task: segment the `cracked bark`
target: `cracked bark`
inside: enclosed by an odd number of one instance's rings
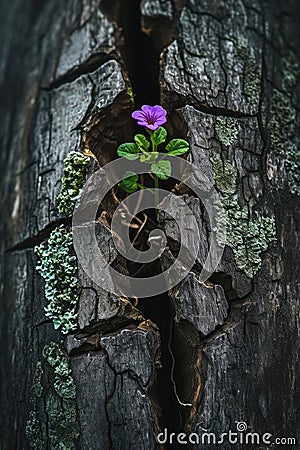
[[[1,450],[31,448],[24,431],[30,408],[30,390],[36,365],[43,348],[49,341],[62,342],[68,353],[77,390],[80,436],[76,444],[78,449],[155,449],[155,434],[166,425],[170,431],[227,432],[238,421],[244,421],[252,431],[299,438],[299,388],[295,382],[299,373],[299,321],[296,285],[297,197],[289,189],[290,174],[285,165],[286,156],[277,150],[271,135],[272,101],[277,92],[287,95],[294,112],[294,128],[281,126],[285,145],[293,144],[299,120],[299,79],[285,69],[299,60],[297,45],[299,15],[296,2],[197,0],[159,2],[154,0],[119,2],[75,0],[63,4],[57,0],[30,4],[16,0],[1,2],[1,17],[6,17],[2,35],[1,95],[3,112],[1,126],[1,253],[1,396],[3,406],[0,415]],[[195,213],[201,232],[202,250],[190,275],[167,295],[138,302],[109,295],[79,272],[78,328],[75,334],[64,338],[44,316],[45,302],[41,278],[36,274],[33,247],[47,238],[54,227],[67,222],[58,213],[55,202],[59,190],[65,156],[74,149],[90,150],[102,165],[115,158],[117,145],[130,139],[134,130],[129,117],[133,108],[131,88],[138,104],[161,102],[169,111],[169,131],[175,136],[187,133],[191,148],[189,159],[209,177],[211,186],[216,184],[211,158],[217,154],[237,168],[237,193],[248,209],[249,221],[255,218],[255,211],[276,217],[277,241],[262,254],[262,266],[252,280],[239,268],[233,249],[227,247],[217,271],[204,286],[196,282],[209,244],[209,228],[201,204],[188,192],[178,192]],[[109,227],[99,222],[99,239],[108,250],[110,262],[125,271],[129,270],[113,249]],[[216,130],[218,119],[230,118],[238,130],[237,141],[225,146]],[[162,217],[160,224],[168,237],[170,250],[176,252],[180,240],[170,222]],[[47,415],[41,405],[41,419],[48,431]],[[164,254],[162,265],[168,264],[172,254]],[[46,432],[46,448],[53,448]],[[107,206],[108,214],[113,211],[113,204]],[[222,444],[223,449],[231,448],[231,444]]]

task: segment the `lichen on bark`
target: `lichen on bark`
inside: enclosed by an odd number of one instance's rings
[[[65,165],[63,175],[61,189],[60,193],[57,198],[57,202],[58,208],[60,213],[67,215],[72,214],[77,201],[80,197],[81,192],[84,182],[84,178],[86,169],[90,162],[90,157],[86,156],[81,153],[76,151],[71,151],[67,156],[64,161]]]
[[[77,320],[77,316],[75,311],[78,299],[77,286],[77,267],[76,256],[72,254],[72,246],[73,242],[71,230],[61,227],[55,229],[51,234],[47,243],[43,243],[35,248],[36,253],[38,254],[39,258],[36,268],[45,281],[45,296],[48,303],[44,308],[46,316],[53,320],[54,328],[59,329],[65,334],[71,332],[76,328]]]
[[[215,126],[215,130],[220,141],[220,142],[226,146],[234,144],[237,141],[238,137],[238,130],[236,122],[233,118],[229,117],[217,117],[216,120]]]
[[[67,355],[56,342],[50,342],[48,345],[44,346],[43,353],[44,360],[37,363],[31,390],[31,409],[26,426],[26,434],[31,447],[35,450],[40,450],[47,447],[46,443],[49,441],[50,448],[57,450],[74,450],[76,447],[76,441],[79,436],[79,427],[77,414],[76,397],[76,389],[69,365]]]
[[[284,162],[287,174],[288,181],[291,192],[300,195],[300,141],[295,132],[295,126],[296,110],[291,101],[290,96],[274,88],[273,96],[271,101],[270,116],[268,127],[270,135],[271,146],[284,158]],[[294,72],[289,82],[295,83],[295,75]]]
[[[226,213],[226,217],[219,217],[219,226],[226,225],[226,244],[232,248],[237,266],[247,274],[251,279],[261,267],[261,254],[266,251],[270,243],[275,240],[276,233],[275,222],[274,218],[257,215],[254,219],[250,219],[247,205],[241,205],[237,192],[237,172],[235,167],[227,161],[223,162],[219,154],[211,158],[217,188],[220,192],[220,200]]]
[[[244,93],[252,99],[259,101],[261,86],[261,68],[257,64],[254,59],[251,55],[251,49],[245,45],[237,45],[237,54],[243,62],[244,68]]]

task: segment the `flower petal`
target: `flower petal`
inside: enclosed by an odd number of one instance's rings
[[[142,112],[146,114],[152,115],[152,111],[153,107],[148,105],[143,105],[141,108]]]
[[[167,112],[163,107],[159,105],[156,105],[152,107],[152,113],[156,116],[166,116]]]
[[[133,119],[137,120],[140,126],[144,126],[153,131],[157,129],[160,125],[164,124],[167,120],[166,118],[167,112],[162,106],[158,105],[151,106],[149,105],[143,105],[140,110],[134,111],[131,116]]]
[[[131,115],[132,118],[138,120],[142,120],[140,119],[145,118],[145,115],[142,111],[138,110],[136,111],[134,111]]]
[[[159,126],[167,122],[167,121],[166,117],[160,117],[155,120],[155,124]]]
[[[138,125],[143,126],[148,126],[148,122],[144,119],[140,120],[137,121]]]

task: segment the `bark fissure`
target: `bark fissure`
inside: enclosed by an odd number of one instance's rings
[[[67,73],[51,83],[47,86],[41,87],[41,90],[48,91],[52,91],[57,89],[66,84],[72,83],[83,75],[87,75],[93,72],[100,67],[106,62],[110,60],[117,59],[117,54],[112,53],[110,54],[98,54],[94,53],[90,58],[75,69]]]
[[[25,250],[33,248],[48,239],[50,235],[53,230],[61,225],[65,225],[69,226],[71,223],[71,218],[60,218],[51,223],[48,224],[45,228],[41,230],[35,235],[27,238],[22,241],[17,243],[12,247],[5,250],[7,253]]]
[[[152,38],[148,36],[142,31],[140,6],[141,0],[133,0],[127,3],[120,1],[114,2],[108,1],[102,1],[101,7],[104,13],[116,21],[123,31],[124,44],[120,46],[120,50],[125,62],[137,106],[144,104],[155,104],[159,102],[159,60],[158,62],[159,55],[154,47]]]

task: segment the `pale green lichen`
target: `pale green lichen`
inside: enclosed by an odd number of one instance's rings
[[[33,450],[39,450],[45,447],[45,425],[39,420],[38,415],[36,409],[36,402],[38,398],[42,397],[44,391],[42,379],[43,377],[43,370],[41,362],[37,362],[33,378],[31,390],[31,397],[30,401],[32,409],[29,414],[28,419],[26,423],[26,435],[31,445],[30,445]]]
[[[291,103],[290,97],[275,89],[272,96],[271,105],[271,117],[269,123],[269,129],[270,133],[271,143],[275,148],[281,152],[284,152],[287,143],[292,136],[291,133],[291,129],[294,125],[295,115],[295,110]]]
[[[79,431],[76,406],[76,387],[71,374],[71,369],[68,363],[68,358],[65,352],[55,342],[51,342],[50,344],[44,347],[43,355],[48,364],[52,367],[54,375],[53,389],[46,400],[46,407],[48,419],[49,436],[54,449],[72,450],[76,448],[75,442],[79,435]]]
[[[249,216],[247,207],[241,207],[235,194],[231,199],[222,196],[223,204],[228,216],[226,233],[227,231],[226,242],[233,250],[237,266],[245,272],[249,277],[253,277],[261,267],[261,254],[266,251],[270,243],[275,240],[276,236],[275,222],[274,218],[258,216],[253,220],[249,220]]]
[[[58,208],[60,213],[67,215],[72,214],[77,201],[80,197],[85,177],[86,169],[90,162],[90,157],[86,156],[81,153],[76,151],[72,151],[67,156],[64,161],[65,165],[63,173],[62,183],[60,193],[57,198],[57,202]]]
[[[26,426],[26,434],[32,448],[38,450],[46,448],[45,442],[49,441],[49,448],[56,450],[76,450],[76,441],[79,436],[79,431],[78,418],[76,404],[76,387],[72,377],[67,355],[57,343],[53,342],[45,346],[43,350],[43,355],[45,359],[44,368],[47,373],[47,382],[48,388],[44,391],[44,395],[39,404],[39,412],[38,414],[37,402],[39,401],[36,389],[34,387],[35,383],[33,381],[31,402],[32,408]],[[42,366],[39,361],[37,367],[39,374]]]
[[[272,98],[270,111],[271,115],[268,126],[270,134],[271,145],[277,152],[281,154],[284,160],[288,178],[289,185],[292,192],[300,195],[300,159],[299,138],[296,137],[295,128],[295,123],[296,111],[292,104],[290,97],[275,89]]]
[[[227,194],[233,194],[236,190],[236,184],[237,170],[233,165],[223,161],[220,155],[215,155],[212,160],[217,188],[221,191]]]
[[[35,250],[39,257],[39,261],[36,267],[39,272],[45,281],[45,296],[48,303],[45,309],[45,315],[53,320],[54,328],[56,329],[60,328],[63,333],[68,333],[72,331],[76,328],[76,307],[78,298],[77,287],[77,269],[76,256],[72,254],[72,232],[61,227],[56,229],[52,232],[48,241],[35,248]]]
[[[251,54],[249,50],[246,46],[240,45],[237,48],[237,54],[241,59],[243,63],[244,67],[244,93],[249,97],[254,100],[258,100],[260,95],[261,85],[261,71]]]
[[[299,63],[295,61],[290,57],[283,60],[283,85],[286,90],[296,89],[295,88],[298,84],[300,80],[300,68]]]
[[[218,226],[222,227],[226,226],[226,242],[221,241],[220,244],[224,243],[232,248],[237,266],[246,273],[249,277],[253,277],[261,267],[261,254],[266,251],[270,243],[275,240],[276,231],[274,218],[261,216],[257,216],[254,220],[250,220],[247,206],[240,205],[237,194],[235,192],[237,188],[236,183],[237,172],[235,167],[228,162],[223,163],[219,155],[212,158],[213,169],[217,187],[220,192],[220,199],[226,215],[220,214],[218,218]]]
[[[34,374],[32,388],[32,392],[35,396],[39,397],[42,396],[43,392],[43,388],[42,381],[43,372],[41,362],[38,362],[36,366],[35,372]]]
[[[286,159],[285,164],[287,171],[288,180],[291,191],[292,192],[300,196],[300,147],[299,143],[297,144],[291,144],[287,146],[287,155]]]
[[[216,119],[215,126],[215,130],[219,139],[221,143],[227,146],[231,145],[237,142],[238,136],[238,130],[236,120],[230,117],[217,117]]]
[[[39,420],[37,412],[35,410],[31,410],[33,411],[30,411],[28,419],[26,423],[26,435],[28,440],[30,444],[30,448],[33,450],[40,450],[46,448],[45,443],[45,431],[42,422]]]

